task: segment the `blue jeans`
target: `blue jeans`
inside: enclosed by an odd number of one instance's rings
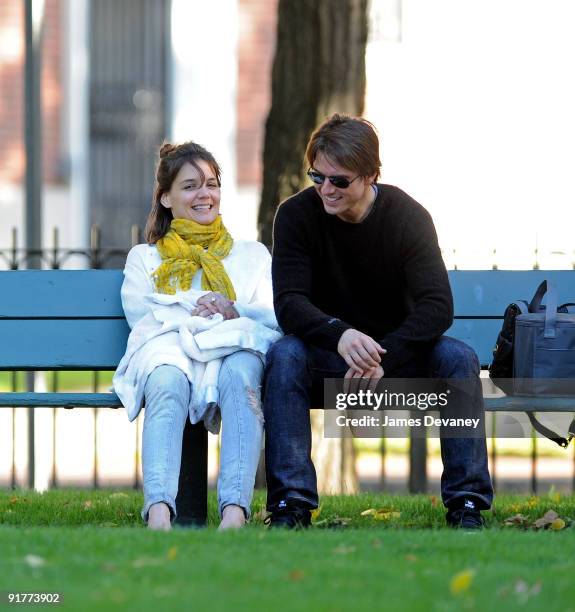
[[[222,419],[222,430],[219,477],[218,482],[218,504],[220,516],[226,505],[234,504],[242,507],[249,519],[256,472],[263,442],[263,416],[260,397],[263,368],[262,360],[255,354],[245,351],[238,351],[223,359],[218,381],[219,403]],[[155,368],[148,378],[145,388],[145,409],[142,456],[144,499],[142,517],[146,522],[150,505],[163,501],[169,506],[173,520],[176,515],[176,500],[180,470],[183,432],[188,414],[191,386],[186,375],[175,366],[164,365]]]
[[[265,453],[268,494],[267,507],[271,511],[282,501],[291,500],[311,509],[318,507],[318,495],[315,469],[311,459],[311,432],[309,412],[310,405],[322,405],[323,378],[342,378],[349,367],[340,355],[308,344],[294,336],[285,336],[273,345],[268,352],[264,388],[264,408],[266,439]],[[441,452],[444,469],[441,481],[441,493],[444,504],[449,507],[458,498],[463,496],[473,498],[479,509],[489,509],[494,495],[488,468],[485,436],[473,438],[441,438]],[[472,404],[469,408],[475,416],[483,415],[484,408],[479,373],[480,366],[475,352],[461,341],[443,335],[432,347],[424,366],[391,373],[396,378],[411,376],[441,378],[465,378],[474,381],[473,394],[465,399]]]

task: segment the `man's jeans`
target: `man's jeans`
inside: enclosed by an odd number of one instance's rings
[[[311,433],[309,409],[323,395],[323,378],[342,378],[349,367],[338,353],[309,345],[297,337],[287,335],[271,346],[267,356],[264,392],[264,409],[266,440],[265,451],[268,495],[266,508],[271,511],[282,501],[296,501],[305,507],[316,508],[318,504],[316,474],[311,458]],[[461,496],[472,498],[479,509],[489,509],[494,495],[488,468],[485,436],[472,438],[441,438],[441,452],[444,469],[441,481],[441,493],[444,504],[449,507]],[[461,341],[443,335],[436,343],[431,351],[426,370],[420,377],[431,377],[440,379],[467,378],[475,381],[473,397],[468,395],[473,415],[483,417],[483,401],[479,375],[480,366],[475,352]],[[392,372],[395,378],[407,377],[408,372]]]

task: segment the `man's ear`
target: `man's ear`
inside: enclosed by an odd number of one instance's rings
[[[165,193],[161,195],[160,202],[165,208],[171,208],[171,203],[170,205],[168,194]]]

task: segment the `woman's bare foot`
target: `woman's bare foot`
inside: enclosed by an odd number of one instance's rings
[[[246,520],[243,508],[237,505],[231,504],[224,508],[222,515],[222,520],[218,529],[218,530],[237,529],[242,527],[246,524]]]
[[[148,528],[153,530],[166,531],[171,530],[170,511],[169,507],[163,501],[150,506],[148,514]]]

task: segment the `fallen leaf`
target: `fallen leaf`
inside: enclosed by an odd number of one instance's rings
[[[504,522],[504,526],[517,526],[524,527],[529,524],[529,518],[522,514],[516,514],[516,515],[506,518]]]
[[[168,551],[166,557],[169,560],[174,560],[177,556],[178,550],[176,546],[172,546]]]
[[[16,504],[19,500],[20,499],[16,496],[11,496],[9,500],[9,504]]]
[[[401,513],[396,511],[391,508],[382,508],[378,509],[370,508],[361,512],[361,516],[371,516],[377,520],[388,520],[398,518],[401,516]]]
[[[553,523],[560,516],[553,510],[548,510],[544,515],[544,516],[536,520],[532,525],[537,529],[545,528]]]
[[[376,512],[377,511],[373,508],[369,508],[361,512],[361,516],[367,516],[374,515]]]
[[[396,519],[401,517],[401,513],[397,511],[378,510],[373,516],[373,519],[386,521]]]
[[[93,506],[92,501],[88,500],[84,502],[83,506],[85,510],[89,509]]]
[[[528,508],[532,508],[539,504],[539,498],[535,496],[527,500],[526,504]]]
[[[566,524],[564,520],[560,518],[556,518],[549,526],[550,529],[556,531],[561,530],[565,528]]]
[[[548,496],[550,500],[556,503],[559,503],[561,500],[561,494],[558,492],[552,493],[550,492]]]
[[[46,563],[45,559],[39,556],[31,554],[29,554],[24,557],[24,562],[30,567],[35,568],[43,567]]]
[[[540,593],[541,589],[541,582],[539,581],[535,582],[530,588],[529,584],[523,580],[518,580],[514,586],[514,591],[520,604],[524,604],[528,601],[530,597],[536,596]]]
[[[322,509],[320,505],[319,507],[311,511],[311,518],[314,522],[320,514]]]
[[[430,497],[431,506],[435,508],[436,507],[438,502],[437,498],[438,497],[434,495]]]
[[[528,592],[529,588],[528,584],[524,581],[520,580],[516,582],[515,587],[515,592],[519,594]]]
[[[343,546],[343,545],[335,548],[332,552],[336,554],[347,554],[352,553],[356,551],[356,547],[354,546]]]
[[[262,505],[259,511],[255,512],[252,516],[252,521],[257,522],[263,522],[267,517],[269,513],[268,512],[265,507],[265,505]]]
[[[289,580],[294,581],[299,581],[303,579],[305,575],[304,576],[304,572],[298,569],[296,569],[291,571],[288,575]]]
[[[132,566],[137,569],[149,566],[163,565],[164,561],[158,558],[143,557],[136,559],[132,562]]]
[[[450,584],[450,590],[452,594],[456,595],[467,592],[471,586],[475,574],[474,570],[468,569],[458,573],[452,577]]]

